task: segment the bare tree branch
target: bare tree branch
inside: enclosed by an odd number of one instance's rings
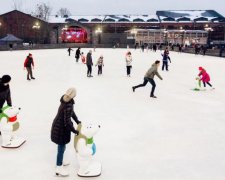
[[[12,7],[15,11],[16,10],[22,11],[22,4],[23,6],[22,0],[12,0]]]
[[[52,7],[48,4],[44,3],[39,3],[41,4],[37,4],[36,7],[35,12],[33,14],[37,17],[43,20],[48,21],[49,17],[50,16],[52,11]]]
[[[57,15],[61,16],[62,17],[66,16],[64,15],[70,16],[71,15],[71,11],[70,13],[69,9],[65,8],[60,8],[58,12],[57,11]]]

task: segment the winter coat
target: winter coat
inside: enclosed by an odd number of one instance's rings
[[[206,70],[203,69],[199,74],[198,76],[201,76],[201,81],[206,83],[210,81],[210,77],[208,73],[207,74]]]
[[[100,66],[104,66],[103,59],[104,58],[99,58],[96,64],[97,67],[97,65]]]
[[[171,64],[171,60],[168,54],[166,53],[163,54],[161,54],[163,58],[163,61],[166,62],[170,61]]]
[[[86,59],[86,65],[88,65],[92,66],[93,65],[92,58],[92,57],[91,53],[88,53]]]
[[[1,78],[0,81],[0,109],[2,108],[5,102],[6,101],[9,106],[12,106],[11,97],[10,89],[9,85],[5,86],[1,81]]]
[[[81,49],[77,49],[76,51],[75,58],[78,58],[79,60],[80,54],[81,56],[80,50]]]
[[[132,56],[130,55],[126,55],[126,66],[132,66]]]
[[[157,75],[159,79],[163,80],[162,79],[162,78],[158,72],[158,68],[156,64],[155,63],[151,65],[153,66],[146,72],[146,73],[144,77],[152,79],[154,79],[154,76]]]
[[[71,120],[71,116],[72,117],[78,125],[80,122],[77,117],[73,109],[74,101],[73,99],[66,103],[62,96],[61,100],[60,108],[59,106],[58,112],[53,122],[51,130],[51,140],[55,143],[61,145],[69,143],[71,139],[71,132],[76,133],[78,132],[75,129]]]
[[[31,65],[34,66],[34,62],[32,57],[27,56],[27,57],[24,63],[24,67],[31,67]]]
[[[86,64],[86,60],[84,55],[81,55],[81,59],[84,64]]]

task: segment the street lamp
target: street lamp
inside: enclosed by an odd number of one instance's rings
[[[0,30],[1,30],[2,24],[0,21]],[[1,35],[1,31],[0,32],[0,37]]]
[[[204,29],[206,29],[204,30],[208,32],[208,37],[207,44],[210,45],[211,43],[211,32],[214,31],[213,28],[209,27],[208,24],[206,24]]]
[[[168,45],[168,41],[167,43],[168,39],[168,30],[167,29],[163,29],[163,34],[164,32],[163,37],[164,35],[164,40],[166,47]]]
[[[99,27],[98,27],[95,32],[98,36],[98,44],[102,43],[101,42],[101,37],[102,29]]]
[[[38,22],[36,22],[32,27],[32,29],[36,30],[35,31],[35,36],[36,42],[37,44],[37,32],[40,28],[40,26]]]
[[[136,45],[136,40],[137,30],[135,28],[130,31],[130,32],[133,36],[135,43]]]

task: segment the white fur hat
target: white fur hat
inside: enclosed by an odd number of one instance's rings
[[[76,89],[74,88],[69,88],[66,92],[63,98],[64,101],[67,102],[68,102],[76,96]]]

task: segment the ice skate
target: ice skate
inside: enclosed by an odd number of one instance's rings
[[[56,166],[56,168],[55,172],[56,176],[66,177],[69,176],[69,173],[65,170],[63,166]]]

